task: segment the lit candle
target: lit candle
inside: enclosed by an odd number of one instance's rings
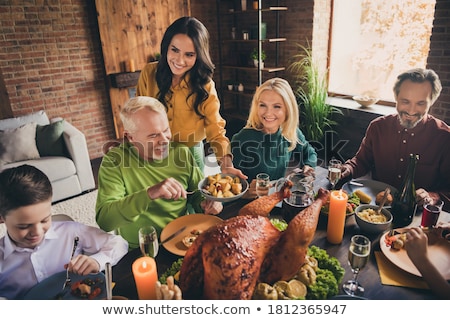
[[[140,300],[156,300],[156,291],[157,271],[155,259],[151,257],[142,257],[133,262],[132,269],[135,281],[138,294]]]
[[[334,244],[338,244],[342,242],[344,231],[346,211],[347,202],[348,198],[347,194],[341,190],[336,190],[331,192],[330,197],[330,201],[328,217],[327,232],[327,239],[330,243]]]

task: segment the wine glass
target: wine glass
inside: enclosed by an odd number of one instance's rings
[[[140,249],[143,255],[155,258],[158,252],[159,247],[158,236],[156,230],[153,226],[144,226],[139,229],[139,241]]]
[[[256,177],[256,193],[258,197],[268,195],[270,187],[270,177],[268,174],[264,173],[258,173]]]
[[[329,180],[332,187],[332,191],[339,180],[340,180],[341,176],[341,172],[342,162],[339,160],[335,159],[331,159],[328,164],[328,180]]]
[[[364,289],[357,280],[358,275],[360,270],[365,266],[369,258],[371,248],[371,244],[370,240],[366,237],[362,235],[355,235],[351,238],[351,242],[349,247],[348,258],[349,264],[351,267],[353,275],[352,279],[348,281],[343,285],[343,289],[346,294],[353,296],[362,296],[364,293]]]

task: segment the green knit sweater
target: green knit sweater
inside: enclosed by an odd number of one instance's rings
[[[128,241],[130,250],[139,246],[138,235],[139,228],[146,225],[154,225],[159,235],[164,227],[175,218],[186,214],[188,201],[196,212],[201,212],[200,203],[203,199],[198,191],[187,199],[171,200],[159,199],[151,200],[147,194],[147,189],[167,178],[172,177],[179,181],[188,190],[196,190],[199,182],[203,179],[203,173],[195,164],[193,157],[188,148],[183,145],[172,143],[168,157],[163,160],[150,162],[141,159],[130,143],[126,142],[112,149],[103,157],[98,176],[98,193],[96,205],[96,220],[99,226],[106,231],[115,231]]]
[[[301,143],[297,143],[295,150],[288,151],[289,143],[282,135],[280,130],[273,134],[266,134],[260,131],[250,128],[243,128],[233,136],[231,141],[234,166],[239,169],[248,176],[250,181],[255,178],[258,173],[263,172],[268,173],[272,180],[284,177],[288,166],[293,159],[300,161],[295,165],[302,168],[305,164],[315,168],[317,164],[317,153],[310,143],[306,140],[301,130],[297,128],[297,137]]]

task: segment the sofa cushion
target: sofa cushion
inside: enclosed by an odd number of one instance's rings
[[[64,179],[76,175],[77,172],[74,164],[72,160],[68,158],[64,157],[56,157],[52,156],[50,157],[42,157],[38,159],[27,160],[8,164],[3,167],[2,166],[2,170],[9,168],[19,166],[25,164],[33,166],[37,168],[46,174],[51,182]]]
[[[36,142],[35,138],[36,132],[36,123],[32,122],[15,129],[8,129],[0,132],[0,166],[18,161],[39,158],[40,156],[36,146]]]
[[[64,130],[64,120],[59,120],[61,121],[54,122],[48,125],[42,126],[37,124],[36,131],[36,143],[39,153],[41,157],[50,156],[67,156],[67,152],[65,146],[64,140],[62,135]]]
[[[45,111],[41,110],[41,111],[22,116],[0,120],[0,130],[13,129],[17,128],[24,125],[28,123],[34,122],[39,125],[46,125],[50,123],[49,119]]]

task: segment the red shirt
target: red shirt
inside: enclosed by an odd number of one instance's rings
[[[405,129],[400,125],[397,114],[379,117],[370,123],[356,155],[345,163],[351,164],[352,177],[357,178],[371,171],[373,180],[381,181],[399,189],[407,169],[410,154],[419,154],[419,160],[416,167],[415,178],[415,189],[423,188],[429,192],[436,192],[449,195],[450,191],[450,127],[444,122],[430,115],[425,116],[423,120],[412,129]]]

